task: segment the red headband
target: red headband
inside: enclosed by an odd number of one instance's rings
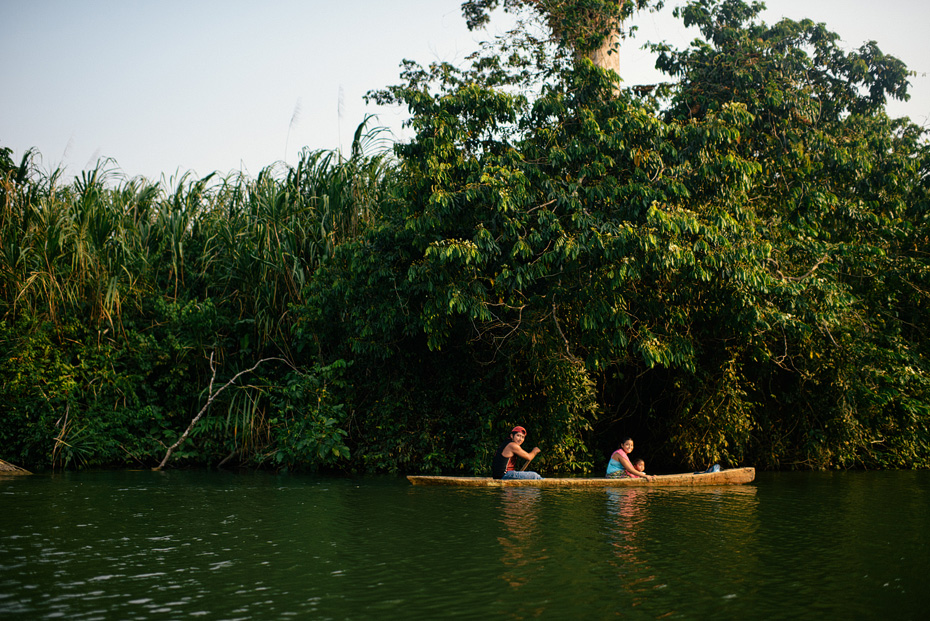
[[[521,426],[517,426],[512,429],[511,434],[511,435],[520,432],[518,433],[522,433],[525,435],[527,434],[526,429]]]

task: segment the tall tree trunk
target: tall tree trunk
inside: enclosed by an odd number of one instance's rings
[[[606,38],[601,47],[588,53],[586,55],[594,64],[603,69],[608,69],[613,71],[619,75],[619,61],[620,57],[617,48],[619,40],[619,30],[613,30],[610,35]]]

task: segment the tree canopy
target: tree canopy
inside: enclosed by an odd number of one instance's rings
[[[907,98],[907,68],[872,42],[847,52],[825,25],[806,21],[760,22],[761,4],[732,0],[692,0],[675,13],[701,35],[682,51],[661,43],[651,46],[670,81],[653,89],[627,87],[590,55],[648,2],[477,0],[462,4],[469,27],[482,25],[495,7],[533,9],[554,38],[550,42],[521,31],[483,47],[465,68],[404,62],[400,84],[371,92],[371,100],[406,105],[415,138],[394,147],[393,158],[357,149],[348,161],[310,152],[297,168],[236,184],[188,180],[168,196],[147,185],[102,190],[98,178],[85,176],[68,189],[14,176],[12,161],[4,166],[4,213],[3,332],[20,351],[19,368],[40,350],[58,352],[52,370],[2,368],[4,399],[19,408],[2,437],[22,455],[42,455],[36,427],[68,437],[60,413],[94,412],[94,427],[114,445],[129,445],[103,414],[131,395],[133,416],[114,427],[157,430],[159,442],[169,445],[196,410],[208,374],[205,351],[220,351],[231,376],[264,355],[287,359],[218,406],[226,411],[198,422],[189,459],[211,461],[236,453],[244,463],[373,470],[486,472],[499,437],[516,422],[528,428],[548,472],[600,470],[621,435],[633,435],[659,469],[747,463],[766,468],[925,467],[930,464],[928,357],[928,151],[924,130],[883,110],[888,97]],[[166,360],[180,361],[200,383],[163,406],[131,376],[174,389],[183,384]],[[104,382],[85,366],[90,391],[71,384],[76,362],[110,357],[125,365]],[[33,385],[68,385],[38,407]],[[132,451],[148,456],[158,446],[136,442]],[[93,328],[70,326],[63,317],[85,318]]]
[[[623,35],[623,24],[638,10],[649,8],[658,10],[663,7],[665,0],[469,0],[461,5],[469,29],[473,30],[488,24],[491,12],[500,6],[508,12],[532,11],[545,22],[551,35],[559,44],[573,51],[578,59],[587,57],[602,68],[616,68],[616,63],[607,58],[617,53],[618,38]]]
[[[836,466],[915,463],[926,441],[926,383],[921,320],[926,304],[924,263],[926,150],[921,129],[883,113],[886,97],[907,97],[906,67],[870,42],[853,53],[840,49],[837,35],[810,21],[761,24],[759,3],[701,0],[676,12],[704,36],[684,51],[657,44],[658,65],[675,80],[645,97],[634,88],[618,92],[615,77],[588,62],[570,64],[531,97],[496,88],[480,61],[464,72],[440,65],[412,74],[407,83],[380,94],[408,104],[417,138],[397,148],[405,177],[394,243],[410,248],[405,281],[424,293],[418,310],[430,349],[466,343],[473,358],[515,365],[507,373],[520,384],[502,387],[506,402],[559,445],[564,463],[585,468],[591,458],[588,430],[632,429],[649,437],[667,460],[697,464],[717,461]],[[492,3],[465,3],[469,23],[479,23]]]

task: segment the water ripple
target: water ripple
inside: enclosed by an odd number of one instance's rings
[[[602,618],[610,616],[708,618],[851,616],[878,609],[897,619],[914,618],[923,590],[917,577],[929,573],[927,478],[902,477],[904,488],[885,478],[878,485],[865,478],[775,478],[752,486],[698,490],[620,489],[615,490],[465,489],[415,488],[395,479],[325,479],[173,472],[169,473],[91,473],[35,478],[3,488],[16,490],[16,510],[30,519],[0,525],[0,618],[139,619],[156,616],[260,619],[296,616],[318,618]],[[894,532],[874,526],[894,522]]]

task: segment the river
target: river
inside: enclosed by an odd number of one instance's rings
[[[930,472],[760,473],[751,485],[696,489],[494,489],[414,487],[398,476],[349,478],[172,470],[168,471],[96,471],[0,478],[0,619],[453,619],[923,619],[930,607]]]

